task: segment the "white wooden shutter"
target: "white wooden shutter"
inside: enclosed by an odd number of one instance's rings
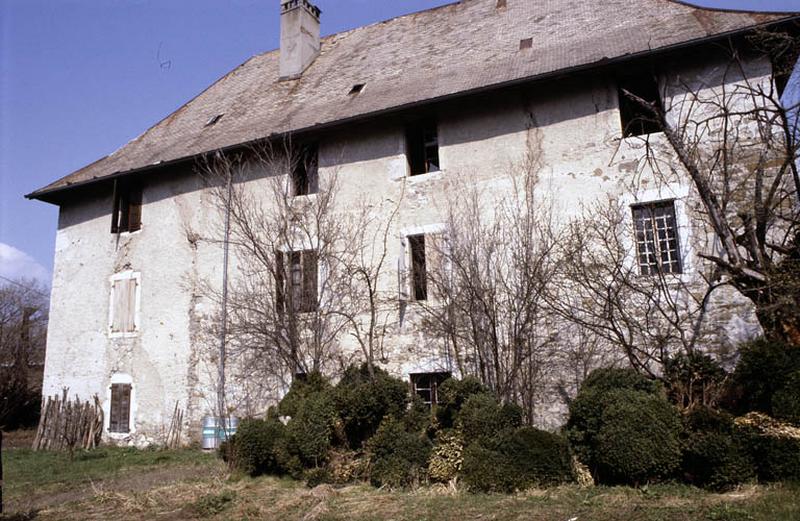
[[[117,279],[113,282],[112,291],[112,332],[117,333],[135,332],[136,291],[137,287],[137,280],[134,278]]]

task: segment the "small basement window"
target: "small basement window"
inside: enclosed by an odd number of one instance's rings
[[[427,405],[431,407],[438,404],[438,390],[440,386],[452,374],[448,372],[436,372],[432,373],[425,373],[411,374],[410,377],[413,388],[413,392]]]
[[[114,185],[113,198],[112,220],[111,233],[133,232],[141,229],[142,189],[140,185],[130,182],[125,182],[117,180]]]
[[[312,250],[284,252],[276,252],[276,307],[280,313],[290,310],[297,313],[312,312],[318,310],[318,256],[316,251]]]
[[[645,107],[625,94],[626,91],[650,103],[655,103],[659,109],[663,108],[659,92],[657,78],[650,74],[642,74],[635,76],[625,76],[618,81],[618,93],[620,114],[623,137],[639,136],[662,131],[661,125]]]
[[[111,397],[109,417],[109,432],[114,433],[126,433],[130,432],[131,389],[131,384],[111,384]]]
[[[440,170],[439,152],[438,131],[436,122],[430,121],[426,121],[407,128],[406,133],[406,152],[411,177]]]
[[[679,238],[677,227],[674,201],[662,201],[660,202],[641,204],[632,206],[638,264],[642,275],[652,275],[660,273],[682,273]]]
[[[412,268],[411,272],[412,278],[412,294],[413,300],[420,301],[427,300],[427,274],[425,244],[425,235],[413,235],[408,237],[408,240],[411,252],[411,261]]]
[[[293,196],[299,196],[317,193],[319,188],[318,177],[318,144],[308,144],[301,147],[300,151],[293,159],[291,172]]]

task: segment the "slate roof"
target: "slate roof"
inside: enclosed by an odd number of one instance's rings
[[[324,37],[321,54],[298,80],[278,81],[278,50],[252,57],[159,123],[113,153],[27,196],[47,200],[63,189],[112,176],[283,133],[301,131],[516,82],[525,81],[626,56],[632,56],[741,31],[755,26],[787,19],[792,15],[735,12],[703,9],[668,0],[507,0],[507,7],[497,8],[498,0],[462,0],[464,1]],[[354,84],[366,83],[366,88],[356,96],[348,95]],[[520,40],[532,37],[532,48],[520,50]],[[225,114],[215,125],[205,125],[216,114]]]

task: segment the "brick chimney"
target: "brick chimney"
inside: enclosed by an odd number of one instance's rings
[[[307,0],[281,0],[280,67],[280,79],[291,79],[299,77],[313,62],[320,53],[320,9],[312,4]]]

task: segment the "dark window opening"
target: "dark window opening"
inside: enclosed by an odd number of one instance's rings
[[[657,80],[653,75],[647,74],[620,78],[618,87],[619,107],[623,137],[639,136],[662,131],[661,125],[652,113],[638,102],[630,98],[625,91],[649,103],[654,103],[658,109],[662,110],[662,105]]]
[[[141,230],[142,187],[133,183],[115,181],[113,199],[112,222],[111,233],[132,232]]]
[[[109,420],[109,432],[120,433],[128,433],[130,429],[131,388],[131,384],[111,384],[111,398]]]
[[[419,301],[427,300],[427,283],[426,264],[425,239],[425,235],[416,235],[408,237],[411,252],[412,276],[412,291],[413,299]]]
[[[313,194],[318,192],[318,146],[315,144],[302,146],[300,152],[292,162],[292,183],[293,191],[292,195],[299,196]]]
[[[452,374],[448,372],[437,372],[433,373],[427,373],[411,374],[410,377],[414,392],[424,403],[430,407],[435,406],[438,402],[438,390],[440,386]]]
[[[438,133],[436,123],[428,121],[408,128],[406,132],[406,151],[411,176],[440,171]]]
[[[519,46],[520,50],[529,49],[533,48],[532,47],[532,42],[533,42],[532,38],[528,38],[520,40],[520,44]]]
[[[276,251],[276,306],[279,312],[283,312],[288,309],[300,313],[316,311],[318,307],[318,289],[317,284],[318,260],[316,251],[309,250],[284,253]]]
[[[674,201],[666,201],[632,206],[638,263],[642,275],[651,275],[661,273],[682,273],[679,238],[676,222]]]

